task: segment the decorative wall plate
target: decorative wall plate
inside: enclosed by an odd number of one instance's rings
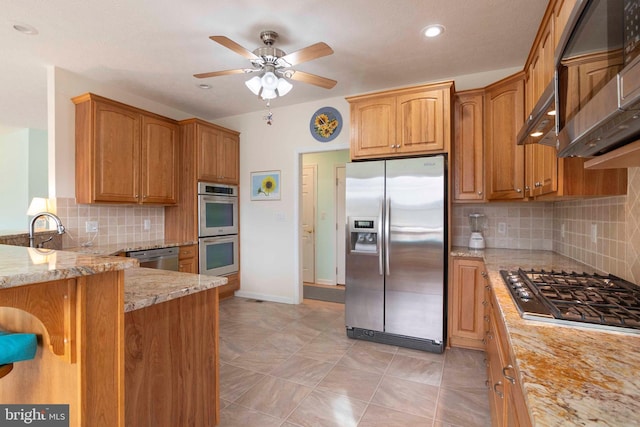
[[[310,121],[310,134],[318,141],[323,142],[328,142],[336,138],[339,134],[342,128],[342,118],[340,112],[336,109],[332,107],[322,107],[313,114]]]

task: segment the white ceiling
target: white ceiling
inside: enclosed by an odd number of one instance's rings
[[[46,129],[46,66],[53,65],[94,80],[111,84],[146,98],[209,120],[264,109],[264,104],[245,87],[246,74],[230,75],[201,80],[192,77],[196,73],[248,67],[249,61],[209,39],[210,35],[224,35],[250,50],[260,46],[259,33],[268,28],[281,34],[276,47],[289,53],[323,40],[332,47],[335,54],[298,65],[296,69],[337,80],[339,84],[329,90],[298,82],[289,94],[272,102],[273,107],[420,83],[491,70],[523,66],[547,4],[546,0],[283,0],[276,2],[241,0],[14,0],[3,1],[0,25],[1,79],[0,125]],[[420,30],[432,22],[446,26],[445,34],[436,39],[424,39]],[[12,26],[17,23],[30,25],[38,29],[39,35],[31,36],[16,32]],[[208,83],[213,87],[207,91],[198,88],[199,83]]]

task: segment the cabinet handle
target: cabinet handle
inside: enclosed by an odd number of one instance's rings
[[[489,362],[487,358],[485,358],[484,357],[483,362],[487,368],[489,366]],[[488,383],[488,380],[487,381]]]
[[[527,192],[531,190],[530,186],[526,185],[528,186],[525,186],[525,191],[527,191]]]
[[[486,271],[483,271],[480,273],[482,277],[486,278],[487,276],[487,275]]]
[[[485,385],[489,391],[491,388],[489,380],[486,380],[485,383]]]
[[[480,196],[484,195],[483,194],[483,192],[482,191],[478,191],[477,195],[478,194]]]
[[[489,317],[488,315],[484,315],[484,317],[483,317],[485,322],[489,322]]]
[[[483,338],[482,341],[482,343],[485,347],[487,345],[487,341]]]
[[[494,392],[502,399],[504,398],[504,393],[501,391],[497,390],[497,387],[503,385],[501,381],[498,381],[493,387]]]
[[[506,371],[514,368],[513,367],[511,364],[507,365],[508,366],[503,367],[502,372],[504,378],[508,380],[511,384],[515,384],[515,378],[511,376],[507,375]]]
[[[485,299],[482,303],[483,306],[486,306],[488,303]]]
[[[493,339],[493,333],[492,335],[491,331],[486,331],[486,334],[489,339]]]
[[[522,189],[521,188],[517,188],[515,191],[518,193],[522,193]]]
[[[487,285],[485,286],[485,290],[490,291],[490,287],[491,286]]]

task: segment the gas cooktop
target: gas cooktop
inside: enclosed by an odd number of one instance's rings
[[[520,269],[516,271],[500,271],[521,316],[526,319],[539,320],[567,324],[581,324],[582,326],[640,334],[640,287],[634,284],[612,275],[607,276],[596,274]]]

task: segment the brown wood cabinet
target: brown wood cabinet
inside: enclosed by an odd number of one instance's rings
[[[487,285],[487,275],[484,264],[481,260],[473,259],[454,258],[452,262],[452,278],[449,289],[449,317],[448,321],[449,329],[448,333],[450,346],[483,350],[485,345],[483,340],[485,333],[484,311],[485,291]]]
[[[473,90],[456,93],[454,103],[454,140],[452,160],[453,164],[453,202],[485,202],[484,182],[484,90]]]
[[[126,426],[155,427],[193,426],[202,427],[214,426],[219,420],[218,325],[218,297],[217,288],[215,288],[125,313],[124,320],[126,347],[124,361],[126,370],[125,381],[126,395],[125,416]]]
[[[76,203],[124,203],[170,205],[176,203],[178,187],[178,127],[175,121],[89,93],[73,98],[76,108]]]
[[[182,272],[197,274],[199,270],[198,265],[198,245],[188,245],[184,246],[179,246],[179,271]]]
[[[484,323],[486,328],[485,335],[487,362],[487,384],[489,391],[489,400],[493,426],[530,427],[531,423],[518,374],[507,336],[506,329],[502,320],[498,306],[492,291],[487,287],[489,298],[485,313],[486,322]]]
[[[516,144],[516,136],[523,123],[524,115],[524,73],[518,73],[486,87],[485,98],[485,136],[486,188],[488,200],[516,200],[525,198],[524,180],[525,178],[524,147]]]
[[[453,82],[441,83],[351,97],[346,98],[351,105],[351,156],[352,160],[448,152],[450,150],[451,136],[451,118]]]
[[[210,124],[198,121],[194,124],[196,128],[195,132],[197,143],[197,170],[198,180],[220,183],[235,184],[239,184],[239,135],[235,132],[230,131]]]

